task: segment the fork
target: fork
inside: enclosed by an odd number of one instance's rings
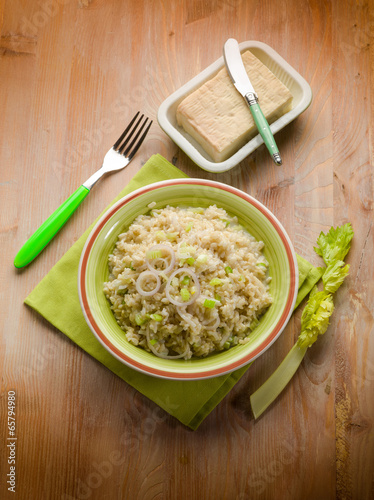
[[[36,258],[68,220],[96,183],[104,174],[125,168],[130,162],[138,150],[145,138],[152,124],[146,116],[144,121],[144,115],[139,116],[138,111],[122,134],[110,150],[106,154],[102,166],[67,199],[36,231],[26,242],[19,251],[15,257],[14,264],[15,268],[21,268],[27,265]]]

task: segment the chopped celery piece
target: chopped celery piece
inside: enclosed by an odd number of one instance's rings
[[[225,269],[226,274],[234,273],[233,272],[233,271],[231,267],[230,266],[226,266]]]
[[[268,268],[267,267],[267,265],[263,262],[258,262],[256,265],[260,267]]]
[[[191,230],[193,227],[193,223],[188,223],[185,229],[186,232],[192,231]]]
[[[217,294],[215,294],[215,300],[220,301],[221,301],[221,296]]]
[[[198,264],[205,264],[208,260],[208,255],[206,254],[201,254],[197,257],[196,262]]]
[[[135,317],[135,321],[138,326],[140,326],[144,324],[147,320],[148,319],[147,317],[140,314],[136,314]]]
[[[195,248],[190,246],[183,245],[183,246],[181,245],[178,252],[181,257],[183,258],[187,258],[195,254]]]
[[[155,234],[157,239],[160,241],[165,241],[167,239],[166,236],[165,232],[163,231],[157,231]]]
[[[153,250],[155,251],[150,251],[146,253],[146,257],[149,259],[157,259],[162,257],[162,251],[160,250]]]
[[[211,309],[215,307],[216,301],[212,299],[205,299],[204,303],[203,304],[204,307]]]
[[[180,291],[180,295],[182,299],[183,302],[187,302],[190,299],[191,295],[189,291],[185,288],[182,288]]]
[[[154,345],[158,342],[157,341],[156,339],[152,339],[151,341],[150,339],[150,344],[153,345]]]
[[[152,320],[159,322],[163,320],[163,316],[159,314],[151,314],[150,317]]]
[[[173,241],[177,239],[179,233],[177,232],[173,232],[169,233],[166,233],[166,235],[167,239]]]
[[[186,259],[191,257],[195,252],[195,248],[193,247],[187,246],[184,244],[183,246],[181,245],[178,251],[178,253],[181,259]]]
[[[229,341],[226,341],[223,346],[225,350],[226,349],[229,349],[231,344],[230,343]]]
[[[223,283],[221,279],[217,278],[213,278],[209,283],[209,285],[214,286],[221,286]]]
[[[190,277],[186,275],[187,276],[184,276],[182,280],[180,282],[181,285],[187,285],[187,287],[190,283]]]
[[[195,259],[191,257],[186,259],[186,263],[191,266],[195,263]]]

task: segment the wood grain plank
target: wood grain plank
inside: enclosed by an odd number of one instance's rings
[[[36,3],[3,1],[0,7],[0,197],[3,209],[0,213],[0,239],[2,251],[0,319],[1,419],[6,413],[6,391],[16,388],[19,444],[17,450],[17,497],[24,498],[171,500],[180,499],[221,500],[274,499],[371,499],[374,495],[373,385],[374,381],[373,347],[373,133],[374,97],[373,0],[286,0],[280,4],[250,0],[176,0],[124,2],[117,0],[42,0]],[[266,379],[287,353],[298,334],[301,310],[297,312],[280,338],[252,367],[195,432],[190,431],[90,357],[21,302],[32,289],[150,157],[158,151],[190,176],[219,180],[244,190],[266,204],[286,227],[298,252],[318,266],[321,262],[312,249],[320,231],[351,220],[356,234],[349,258],[350,276],[336,297],[336,310],[328,331],[309,352],[292,382],[258,422],[252,419],[248,396]],[[230,37],[267,42],[306,78],[313,90],[312,105],[276,137],[285,160],[282,169],[276,168],[263,146],[229,172],[216,175],[199,169],[163,132],[157,123],[157,108],[167,96],[221,56],[223,43]],[[151,132],[133,162],[123,172],[104,178],[61,232],[28,270],[15,272],[11,263],[18,248],[45,218],[99,166],[100,160],[138,108],[154,120]],[[4,486],[6,428],[0,429],[0,498],[13,498]]]
[[[368,499],[374,496],[374,477],[372,468],[368,464],[374,462],[373,430],[374,404],[369,402],[373,393],[373,377],[367,374],[367,364],[373,357],[372,335],[373,331],[373,282],[371,278],[373,271],[372,259],[365,258],[373,249],[373,189],[372,150],[367,141],[373,126],[373,114],[365,112],[373,100],[372,76],[369,72],[364,80],[361,76],[370,66],[370,42],[372,38],[372,23],[367,22],[372,3],[361,2],[357,4],[349,2],[346,6],[347,22],[335,27],[334,59],[341,63],[334,67],[334,201],[334,218],[338,224],[350,220],[355,231],[355,249],[350,256],[352,278],[349,285],[339,296],[339,306],[345,308],[345,313],[337,325],[336,374],[336,449],[337,471],[337,498],[347,499],[356,498]],[[336,5],[335,14],[339,14],[340,6]],[[342,95],[348,97],[341,101]]]

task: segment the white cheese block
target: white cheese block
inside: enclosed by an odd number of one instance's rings
[[[222,162],[231,156],[255,136],[258,132],[249,108],[245,101],[234,86],[225,66],[215,77],[208,81],[184,99],[177,108],[177,123],[191,136],[199,143],[215,162]],[[261,109],[270,124],[291,109],[292,95],[286,86],[276,78],[274,74],[257,58],[249,50],[242,54],[244,65],[254,88],[258,95]]]

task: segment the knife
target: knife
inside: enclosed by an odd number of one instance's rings
[[[258,102],[258,97],[251,83],[244,66],[237,40],[230,38],[225,42],[223,51],[225,63],[230,77],[239,93],[243,96],[249,107],[256,125],[262,138],[274,161],[278,165],[282,165],[282,160],[279,151],[269,125],[262,111]]]

